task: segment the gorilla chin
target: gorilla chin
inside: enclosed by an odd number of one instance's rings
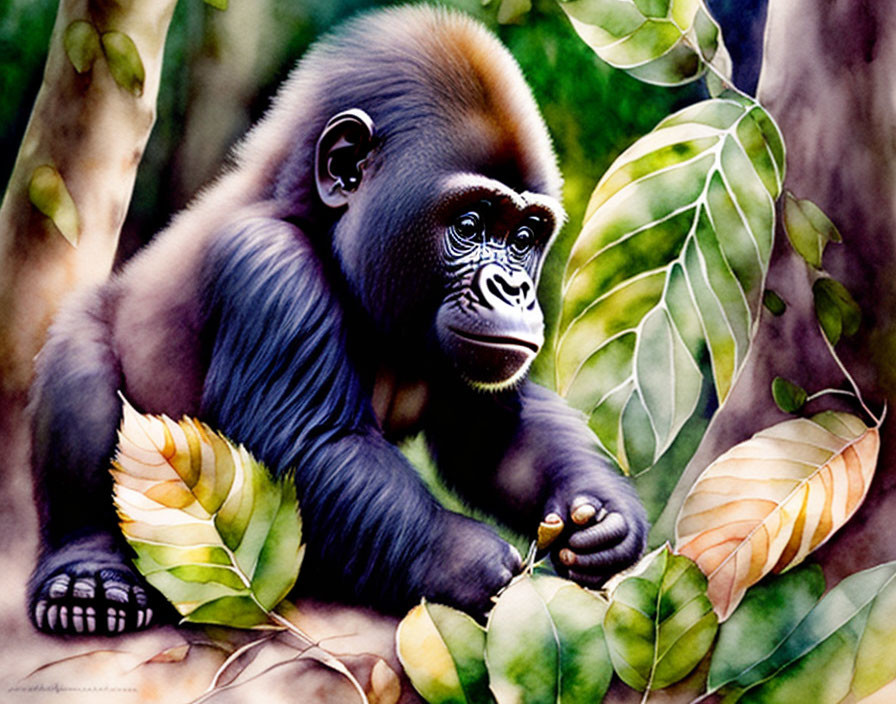
[[[535,330],[483,330],[478,326],[460,325],[455,321],[443,321],[442,318],[460,316],[443,316],[441,310],[437,326],[440,347],[458,373],[470,387],[480,391],[495,392],[512,388],[525,377],[532,362],[543,345],[544,337],[540,326]]]

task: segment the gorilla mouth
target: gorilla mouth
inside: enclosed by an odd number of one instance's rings
[[[520,337],[498,336],[477,333],[457,328],[453,326],[448,326],[449,330],[459,337],[481,345],[496,347],[521,347],[531,351],[534,356],[539,352],[541,345],[535,341],[524,339]]]

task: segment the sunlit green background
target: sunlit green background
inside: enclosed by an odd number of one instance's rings
[[[343,18],[366,8],[397,3],[356,0],[274,0],[234,1],[224,14],[197,0],[180,0],[169,32],[158,104],[158,119],[142,163],[122,243],[124,257],[165,224],[173,211],[184,205],[194,191],[213,174],[228,147],[264,111],[273,92],[310,41]],[[695,86],[672,90],[647,86],[603,64],[577,36],[554,0],[537,1],[519,26],[497,24],[498,0],[484,7],[480,0],[456,0],[448,3],[473,14],[495,29],[519,61],[548,123],[566,180],[565,201],[571,219],[546,266],[542,296],[549,322],[555,318],[559,274],[591,191],[605,168],[616,155],[668,113],[694,100],[698,93]],[[0,3],[0,183],[6,183],[39,83],[57,3],[49,0],[8,0]],[[535,373],[546,380],[550,376],[542,363]]]
[[[230,0],[230,9],[223,13],[198,0],[179,0],[166,45],[157,121],[140,168],[130,211],[122,235],[119,261],[124,260],[161,228],[218,169],[228,150],[252,122],[261,117],[276,89],[308,44],[346,17],[369,8],[400,3],[359,0]],[[704,96],[700,83],[676,89],[648,86],[606,65],[580,40],[555,0],[534,0],[532,8],[516,25],[499,25],[497,18],[501,0],[451,0],[441,3],[457,7],[481,19],[496,32],[517,58],[542,110],[552,136],[566,182],[564,195],[569,221],[545,264],[541,295],[549,330],[547,350],[551,349],[553,327],[557,317],[560,276],[571,245],[580,228],[585,205],[600,176],[618,154],[668,114]],[[6,183],[38,89],[57,4],[55,0],[0,0],[0,185]],[[752,90],[765,0],[712,0],[709,7],[721,22],[735,65],[735,77],[746,90]],[[541,354],[532,376],[549,386],[553,385],[552,354]],[[411,454],[423,455],[420,445]]]

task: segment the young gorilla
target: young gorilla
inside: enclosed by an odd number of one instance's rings
[[[519,555],[488,526],[441,508],[392,442],[422,428],[442,474],[470,502],[529,535],[548,514],[557,514],[569,526],[553,548],[559,570],[590,586],[635,561],[644,546],[645,514],[631,488],[598,454],[584,419],[553,394],[523,379],[543,341],[542,318],[534,293],[546,248],[564,218],[558,200],[560,180],[544,125],[514,60],[485,29],[459,14],[417,6],[363,16],[313,48],[281,91],[271,112],[247,138],[229,172],[108,283],[64,307],[40,356],[33,394],[33,460],[44,547],[30,585],[29,614],[38,628],[51,632],[116,632],[149,626],[153,610],[119,535],[108,473],[121,415],[120,391],[143,412],[196,415],[247,448],[277,474],[294,467],[308,548],[299,585],[304,591],[400,613],[422,597],[480,613],[520,567]]]

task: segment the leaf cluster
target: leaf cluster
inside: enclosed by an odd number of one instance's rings
[[[527,573],[517,578],[500,594],[484,629],[467,615],[445,606],[424,602],[408,614],[397,629],[397,649],[404,668],[418,692],[431,704],[454,702],[470,704],[553,703],[601,702],[608,689],[614,672],[626,683],[642,692],[665,687],[687,676],[706,654],[714,639],[718,623],[706,594],[706,579],[688,558],[672,555],[667,546],[645,557],[632,573],[618,582],[609,599],[557,577]]]
[[[139,415],[126,401],[113,472],[115,502],[125,538],[136,554],[135,565],[142,575],[170,601],[187,622],[253,627],[271,626],[270,613],[294,586],[304,553],[295,484],[289,475],[277,480],[242,447],[237,447],[200,422],[188,419],[176,422],[164,416]]]

